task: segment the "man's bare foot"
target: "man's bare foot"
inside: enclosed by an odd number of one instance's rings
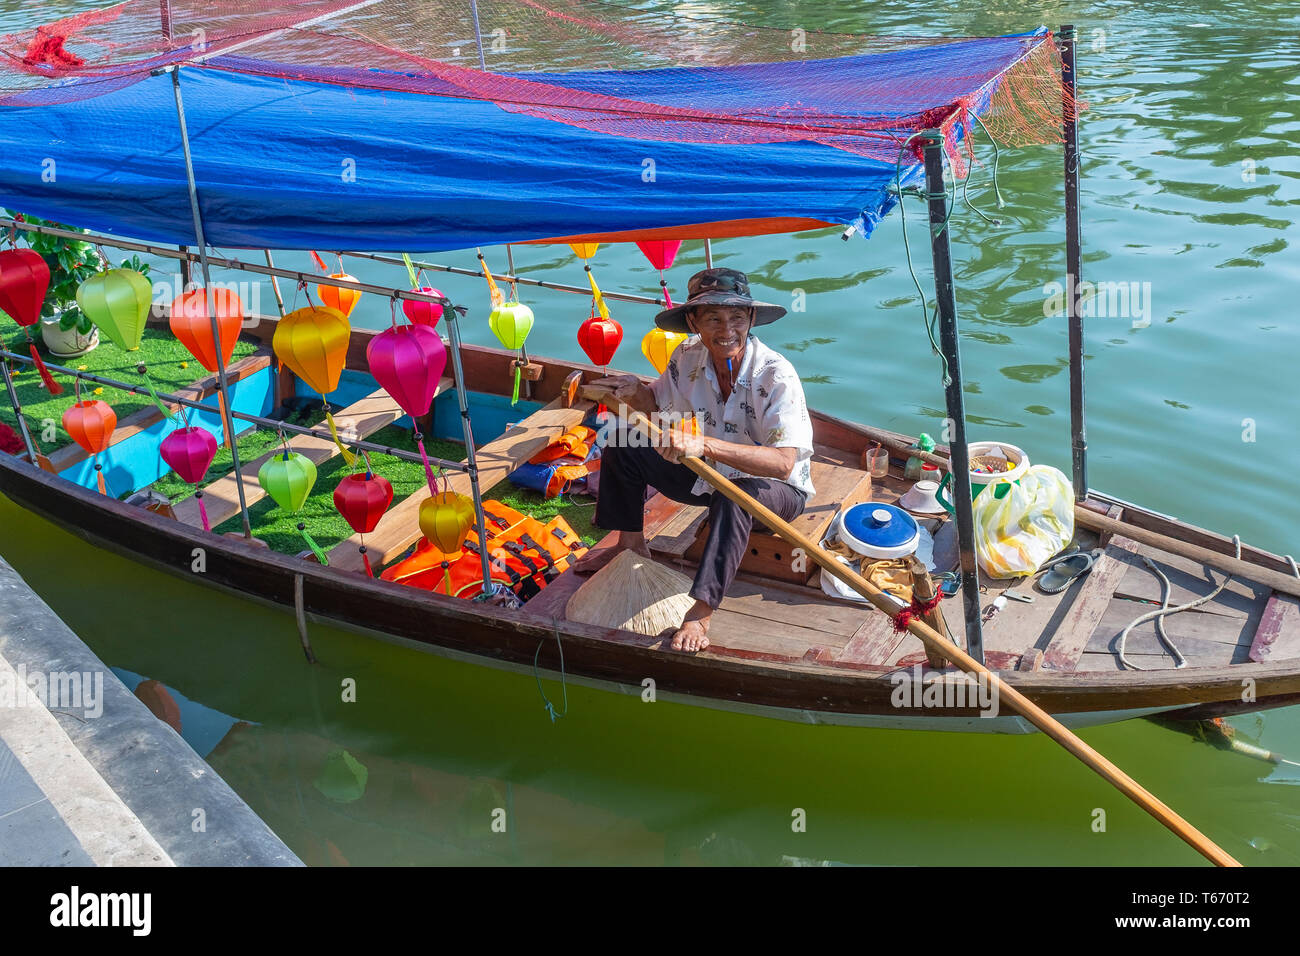
[[[706,636],[713,608],[701,601],[697,600],[685,616],[682,627],[675,632],[671,645],[672,649],[692,652],[706,649],[711,644]]]
[[[651,555],[643,534],[632,532],[620,532],[617,542],[611,547],[595,548],[591,549],[573,565],[574,573],[580,575],[592,574],[605,566],[624,550],[630,550],[650,559]]]

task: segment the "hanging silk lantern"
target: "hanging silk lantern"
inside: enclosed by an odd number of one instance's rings
[[[443,579],[447,584],[447,594],[451,594],[450,576],[446,572],[452,560],[459,558],[468,533],[475,520],[475,514],[472,498],[455,492],[447,491],[431,496],[421,504],[419,512],[419,527],[430,544],[442,554]]]
[[[577,337],[580,345],[593,364],[603,366],[608,365],[622,340],[623,332],[621,325],[612,319],[599,318],[593,315],[580,326]]]
[[[429,326],[414,325],[389,328],[373,337],[367,347],[367,360],[372,376],[409,416],[415,419],[428,414],[446,364],[446,349],[437,333]],[[422,437],[417,428],[416,442],[422,458],[431,493],[436,493],[435,481]]]
[[[682,244],[682,240],[660,240],[658,241],[638,241],[636,244],[654,267],[660,271],[660,282],[664,300],[665,308],[674,308],[663,272],[671,267]]]
[[[358,473],[345,476],[334,491],[333,500],[336,508],[356,533],[360,535],[373,531],[391,503],[394,495],[391,483],[386,479],[368,470],[363,474]],[[368,557],[363,537],[359,550],[368,576],[375,577]]]
[[[98,489],[101,494],[107,494],[102,468],[96,457],[109,446],[117,423],[116,414],[109,405],[101,400],[79,400],[63,412],[62,423],[64,428],[77,444],[93,457]]]
[[[152,285],[149,278],[131,269],[112,269],[91,277],[81,284],[76,293],[76,300],[83,312],[121,349],[128,351],[139,348],[146,321],[152,306]]]
[[[505,348],[522,350],[527,337],[534,323],[534,315],[529,307],[518,302],[504,302],[492,310],[489,316],[490,328]],[[512,397],[512,405],[518,402],[523,357],[515,361]]]
[[[29,330],[39,321],[51,279],[49,268],[43,257],[30,248],[0,251],[0,310],[12,317],[23,329],[34,364],[49,394],[60,395],[64,389],[53,378],[39,354]]]
[[[272,347],[278,358],[325,400],[326,415],[331,434],[348,466],[354,463],[356,457],[342,445],[326,396],[336,388],[345,365],[351,326],[345,316],[335,308],[309,306],[294,311],[280,319],[273,334]]]
[[[215,456],[218,447],[216,439],[208,430],[195,426],[174,429],[160,444],[160,457],[186,483],[197,485],[202,481]],[[196,489],[195,496],[197,501],[204,530],[211,531],[201,489]]]
[[[367,360],[371,373],[378,382],[408,415],[416,419],[428,413],[446,365],[447,353],[441,338],[429,326],[413,325],[388,328],[371,338],[366,350]]]
[[[402,303],[403,312],[409,321],[416,325],[434,327],[444,313],[442,304],[414,300],[404,299]],[[431,287],[418,287],[411,290],[425,295],[442,297],[443,293],[438,289]]]
[[[201,288],[185,292],[172,301],[168,325],[175,336],[209,373],[218,372],[217,346],[213,339],[211,320],[208,313],[208,297],[205,289]],[[242,303],[236,294],[225,288],[214,288],[211,294],[217,325],[223,364],[229,365],[244,320]]]
[[[307,500],[316,481],[317,469],[310,459],[285,447],[282,452],[274,455],[261,466],[258,473],[258,483],[280,508],[291,514],[296,514]],[[297,528],[321,564],[328,564],[327,557],[306,531],[305,524],[299,521]]]
[[[316,285],[318,297],[324,305],[340,312],[345,318],[349,317],[362,295],[361,291],[326,285]],[[341,271],[329,275],[330,278],[353,282],[357,282],[356,277]]]
[[[656,327],[648,332],[642,339],[641,346],[643,353],[659,374],[663,374],[674,350],[688,338],[687,334],[667,331]]]

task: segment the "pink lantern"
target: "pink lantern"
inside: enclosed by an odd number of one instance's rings
[[[673,306],[663,272],[671,267],[682,244],[681,240],[663,240],[659,241],[638,241],[636,244],[654,267],[661,272],[660,282],[663,293],[665,306],[669,309]]]
[[[665,241],[639,241],[635,243],[656,269],[665,270],[671,267],[682,243],[682,240]]]
[[[418,326],[434,327],[443,314],[443,305],[414,300],[404,299],[402,303],[402,310],[409,321]],[[442,297],[443,293],[438,289],[431,287],[418,287],[411,290],[425,295]]]
[[[428,325],[413,325],[388,328],[372,338],[367,348],[367,360],[372,376],[413,420],[428,413],[446,364],[446,350],[439,335]],[[425,451],[422,435],[417,430],[415,438],[423,460],[431,493],[436,493],[434,476]]]
[[[217,443],[215,438],[208,430],[195,426],[174,429],[160,444],[160,454],[164,462],[188,483],[196,485],[203,480],[217,451]],[[210,528],[201,490],[196,490],[196,497],[205,532]]]
[[[391,327],[373,337],[367,347],[367,359],[371,373],[378,382],[408,415],[417,418],[427,414],[446,365],[446,349],[439,335],[427,325]]]

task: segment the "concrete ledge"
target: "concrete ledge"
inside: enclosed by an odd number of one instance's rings
[[[95,862],[99,864],[209,866],[295,866],[302,862],[173,729],[159,721],[0,557],[0,716],[4,728],[0,748],[0,772],[7,769],[16,807],[0,811],[0,828],[39,826],[49,835],[47,864]],[[56,700],[49,706],[21,706],[11,711],[14,674],[30,680],[55,674],[88,677],[76,701]],[[58,823],[48,817],[51,806],[84,850],[83,856],[61,843]],[[22,787],[39,787],[48,805],[35,795],[23,806]],[[68,679],[63,691],[80,686]],[[23,812],[33,819],[16,819]]]

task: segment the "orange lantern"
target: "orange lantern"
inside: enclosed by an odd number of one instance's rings
[[[340,312],[344,317],[348,318],[360,299],[362,292],[355,290],[326,285],[317,285],[317,294],[323,304]],[[354,282],[358,281],[355,277],[344,272],[329,274],[330,278]]]
[[[326,306],[310,306],[293,311],[279,320],[273,336],[272,347],[277,357],[324,399],[328,424],[333,438],[348,465],[354,464],[355,456],[345,448],[339,438],[335,422],[329,408],[327,395],[336,388],[345,365],[350,331],[348,320],[339,310]]]
[[[169,324],[172,332],[208,372],[214,373],[218,370],[216,345],[213,340],[212,325],[208,310],[206,289],[199,288],[185,292],[173,300],[170,311]],[[243,306],[238,296],[228,289],[214,288],[211,293],[217,324],[222,360],[227,365],[231,362],[235,345],[243,323]]]
[[[107,495],[101,464],[97,460],[97,455],[109,446],[117,423],[116,414],[109,405],[101,400],[79,400],[62,413],[62,425],[78,445],[95,458],[94,467],[96,472],[97,484],[100,493]]]

